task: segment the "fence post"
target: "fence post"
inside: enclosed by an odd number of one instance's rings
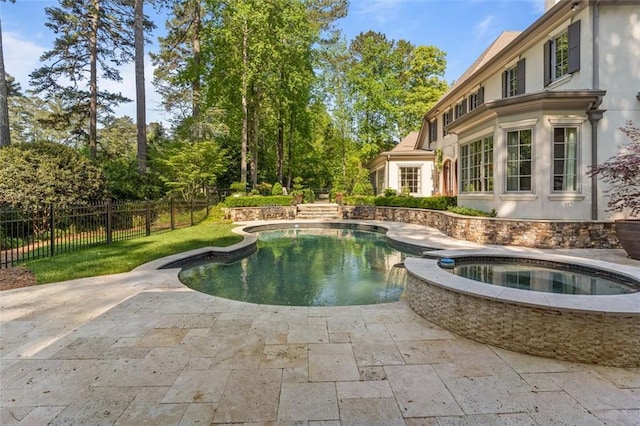
[[[148,237],[151,233],[151,204],[149,199],[146,199],[146,215],[145,219],[146,223],[146,234]]]
[[[49,224],[50,228],[50,255],[53,257],[55,254],[55,219],[54,214],[55,210],[54,205],[52,202],[50,205],[50,220]]]
[[[190,201],[190,218],[191,226],[195,225],[194,224],[194,198],[192,197]]]
[[[112,242],[112,206],[111,199],[107,199],[106,202],[107,211],[106,230],[106,240],[107,244],[111,244]]]
[[[174,202],[173,197],[170,197],[170,220],[171,230],[174,230],[175,228],[174,215]]]

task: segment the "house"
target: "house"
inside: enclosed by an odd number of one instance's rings
[[[606,210],[605,185],[596,178],[587,176],[590,166],[601,163],[616,154],[627,139],[619,129],[629,120],[640,125],[640,0],[546,0],[546,12],[523,32],[503,32],[424,116],[416,148],[442,152],[442,168],[437,177],[439,192],[458,196],[458,205],[488,211],[496,209],[500,218],[601,220],[614,218]]]
[[[431,196],[434,191],[434,172],[435,152],[417,147],[418,137],[419,132],[415,131],[410,133],[392,149],[381,153],[369,163],[370,179],[376,194],[382,194],[386,188],[391,188],[400,193],[404,190],[409,192],[412,196]]]

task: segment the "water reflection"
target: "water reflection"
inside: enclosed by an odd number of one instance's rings
[[[404,254],[388,246],[384,235],[372,232],[341,229],[289,229],[259,232],[258,251],[252,255],[230,264],[206,263],[184,268],[180,275],[181,281],[193,289],[222,297],[255,303],[297,306],[334,306],[368,304],[398,301],[404,288],[404,282],[397,270],[402,269],[394,266],[403,261]]]

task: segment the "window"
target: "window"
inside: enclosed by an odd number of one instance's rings
[[[554,37],[546,42],[544,46],[544,85],[547,86],[552,82],[568,74],[574,73],[580,69],[580,21],[576,21],[570,25],[566,31]]]
[[[454,119],[457,119],[463,116],[467,111],[467,106],[466,99],[460,103],[455,106],[455,115]]]
[[[525,93],[525,59],[523,58],[518,61],[516,65],[504,71],[502,76],[503,98],[511,97]]]
[[[553,130],[553,191],[563,191],[568,192],[573,191],[577,191],[578,187],[577,182],[577,169],[578,129],[575,127],[555,127]]]
[[[475,109],[484,102],[484,88],[480,87],[478,91],[474,93],[471,94],[468,98],[468,110],[471,111]]]
[[[452,122],[453,111],[451,109],[443,114],[443,136],[446,136],[448,133],[446,129],[446,126]]]
[[[493,191],[493,137],[489,136],[462,146],[461,147],[461,192],[486,192]]]
[[[429,122],[429,142],[433,142],[437,141],[437,119],[432,120],[434,121]]]
[[[410,193],[420,193],[420,183],[421,179],[420,167],[400,167],[400,177],[401,191],[404,192],[407,187]]]
[[[532,129],[520,130],[507,132],[507,144],[506,191],[532,191]]]

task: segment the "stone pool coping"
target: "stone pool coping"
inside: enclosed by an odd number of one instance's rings
[[[481,298],[532,307],[550,308],[566,311],[624,315],[628,314],[640,316],[640,292],[620,295],[567,295],[524,290],[509,288],[483,283],[455,275],[437,266],[437,259],[417,258],[408,258],[404,262],[408,272],[418,278],[427,281],[431,284],[457,292]],[[485,250],[445,250],[425,253],[436,258],[445,257],[453,258],[475,256],[491,256],[511,258],[525,257],[529,259],[569,264],[575,266],[581,266],[600,269],[610,273],[623,275],[640,282],[640,268],[636,267],[563,255],[557,255],[546,253],[515,253],[504,250]]]

